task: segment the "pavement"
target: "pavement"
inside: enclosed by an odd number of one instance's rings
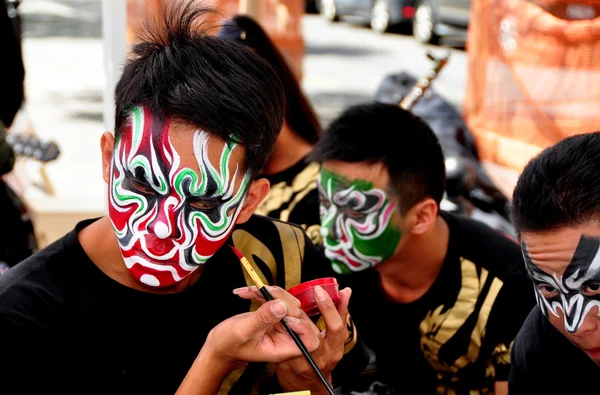
[[[22,161],[15,173],[15,178],[21,181],[26,199],[37,216],[37,225],[43,231],[42,244],[51,242],[70,229],[77,220],[106,213],[106,187],[102,178],[99,142],[103,131],[103,95],[105,81],[100,0],[25,0],[20,7],[24,32],[23,50],[26,72],[26,103],[10,133],[19,133],[31,129],[40,137],[57,141],[62,153],[57,160],[43,166],[33,161]],[[418,76],[422,75],[430,65],[425,55],[427,49],[440,51],[440,48],[426,48],[416,43],[411,37],[398,34],[377,34],[366,28],[341,22],[328,23],[317,15],[305,15],[302,24],[305,47],[302,85],[319,114],[323,125],[327,125],[340,111],[349,105],[372,100],[378,86],[386,75],[404,70]],[[459,109],[462,105],[467,59],[463,50],[452,50],[451,60],[435,82],[435,89]],[[43,187],[42,169],[44,169],[54,191],[52,196]]]

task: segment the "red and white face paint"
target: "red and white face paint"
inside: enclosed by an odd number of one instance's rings
[[[207,132],[199,130],[194,133],[193,148],[199,171],[181,166],[181,161],[169,138],[169,120],[165,122],[161,130],[153,130],[154,120],[150,112],[141,108],[134,108],[129,124],[123,131],[115,144],[109,187],[109,213],[126,266],[138,281],[151,287],[169,287],[186,277],[209,259],[226,241],[231,232],[242,207],[250,177],[249,173],[238,175],[237,165],[232,175],[229,166],[236,144],[224,144],[217,168],[208,159],[208,142],[211,138]],[[238,177],[243,177],[236,192],[235,185]]]

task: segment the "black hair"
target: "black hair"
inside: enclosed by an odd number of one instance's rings
[[[119,136],[132,108],[138,106],[147,107],[162,123],[166,117],[178,118],[217,136],[227,142],[237,142],[246,147],[245,167],[255,175],[264,165],[269,158],[282,125],[285,108],[285,99],[282,84],[274,69],[262,58],[237,42],[219,39],[203,30],[203,18],[214,12],[194,1],[178,1],[165,8],[162,19],[145,26],[140,38],[140,42],[133,47],[132,56],[126,61],[115,91],[115,138]],[[155,125],[155,130],[159,130],[160,125]]]
[[[545,149],[529,161],[520,176],[513,192],[513,224],[518,232],[527,231],[537,232],[550,231],[565,227],[584,225],[600,219],[600,132],[593,132],[565,138],[556,144]]]
[[[437,137],[425,121],[419,117],[395,105],[379,103],[353,105],[341,113],[326,129],[308,159],[322,163],[326,161],[340,161],[350,163],[366,162],[371,164],[382,163],[387,169],[390,179],[390,191],[398,200],[400,211],[404,214],[417,203],[427,197],[434,199],[439,206],[445,190],[445,169],[443,152]]]
[[[218,35],[220,37],[233,39],[243,43],[254,50],[257,54],[264,58],[277,72],[284,86],[287,105],[285,119],[290,129],[304,140],[312,144],[317,141],[322,130],[317,114],[303,91],[299,82],[283,55],[263,28],[251,17],[244,15],[237,15],[225,23]]]

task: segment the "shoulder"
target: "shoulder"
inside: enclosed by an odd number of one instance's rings
[[[63,305],[65,284],[69,275],[67,265],[71,259],[68,249],[65,244],[65,237],[61,239],[16,265],[0,277],[0,322],[12,322],[22,326],[32,322],[38,324],[43,321],[53,319],[57,310]]]
[[[576,347],[551,324],[543,314],[537,305],[531,312],[525,321],[518,334],[511,349],[511,368],[509,382],[511,393],[523,393],[544,392],[544,388],[552,392],[565,388],[570,388],[569,393],[583,393],[576,389],[589,386],[591,381],[586,378],[596,376],[598,370],[597,366],[580,350]],[[573,377],[581,377],[582,379],[573,381]],[[548,382],[548,377],[553,377],[552,381]]]
[[[329,276],[330,265],[326,259],[312,242],[301,226],[254,214],[247,222],[237,225],[232,234],[232,240],[236,248],[238,249],[262,271],[270,270],[274,283],[287,289],[304,281],[315,278]]]
[[[542,360],[540,353],[542,349],[541,344],[544,340],[544,334],[545,330],[543,321],[545,318],[537,305],[535,306],[528,315],[517,335],[511,348],[511,363],[517,367],[522,367],[535,359]]]
[[[525,271],[522,253],[519,244],[514,240],[510,239],[483,223],[461,216],[443,212],[443,217],[448,224],[450,231],[450,248],[454,248],[460,256],[490,271],[497,277],[503,280],[512,275],[525,277]]]
[[[236,246],[250,242],[264,244],[267,248],[274,249],[280,248],[283,246],[304,250],[304,248],[307,237],[305,232],[301,226],[260,215],[253,215],[249,220],[242,224],[237,225],[233,233],[233,238]]]
[[[514,361],[518,365],[533,367],[544,366],[550,364],[556,365],[556,358],[565,361],[569,360],[573,363],[580,359],[589,362],[589,359],[549,322],[537,305],[531,311],[522,326],[515,339],[513,346],[511,350]]]

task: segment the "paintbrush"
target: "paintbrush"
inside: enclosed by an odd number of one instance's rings
[[[337,395],[312,358],[306,347],[296,332],[290,328],[285,320],[280,321],[283,326],[290,335],[300,350],[327,390],[332,395]],[[234,247],[230,246],[239,259],[247,273],[252,279],[255,285],[259,290],[265,299],[265,300],[270,301],[274,299],[267,289],[258,275],[251,265],[241,252]]]

